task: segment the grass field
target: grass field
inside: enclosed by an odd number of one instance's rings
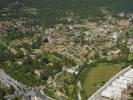
[[[84,79],[84,82],[82,82],[83,90],[86,96],[88,97],[90,96],[99,88],[112,77],[122,69],[122,65],[120,64],[109,64],[102,63],[98,64],[94,67],[91,68],[86,75]]]
[[[132,60],[133,58],[133,53],[130,53],[129,56],[129,60]]]

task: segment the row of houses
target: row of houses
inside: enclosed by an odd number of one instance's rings
[[[125,73],[117,79],[114,81],[113,81],[111,85],[106,88],[102,93],[101,96],[109,99],[110,100],[110,99],[113,100],[111,99],[116,100],[122,100],[122,94],[127,90],[132,87],[130,87],[133,83],[133,69],[130,69],[129,71]]]

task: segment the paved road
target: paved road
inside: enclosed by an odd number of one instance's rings
[[[0,68],[0,80],[2,83],[4,85],[8,87],[13,86],[15,90],[19,93],[25,92],[31,89],[32,88],[27,87],[26,85],[22,84],[21,83],[17,81],[12,78],[2,70]]]
[[[12,78],[1,69],[0,70],[0,80],[2,84],[8,87],[13,86],[15,90],[16,91],[14,95],[10,95],[3,97],[7,100],[14,99],[15,97],[19,95],[25,97],[30,95],[39,97],[40,99],[38,100],[42,99],[40,100],[50,100],[48,96],[44,95],[39,91],[34,91],[29,87],[25,85],[24,85],[17,81]]]

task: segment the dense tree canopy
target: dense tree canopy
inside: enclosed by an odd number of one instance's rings
[[[17,0],[19,2],[25,6],[29,7],[33,7],[38,9],[38,14],[36,18],[42,23],[48,25],[52,25],[61,22],[59,19],[63,17],[69,16],[73,14],[72,13],[76,16],[78,16],[82,18],[92,18],[101,19],[106,14],[102,12],[105,11],[110,11],[110,14],[114,14],[123,12],[127,13],[128,12],[133,12],[133,1],[131,0],[97,0],[55,0],[57,1],[53,0]],[[6,7],[12,3],[16,1],[16,0],[1,0],[0,5],[0,7]]]

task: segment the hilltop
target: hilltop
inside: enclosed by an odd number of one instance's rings
[[[67,23],[69,23],[64,20],[67,17],[73,16],[75,17],[88,19],[95,20],[93,21],[104,19],[103,17],[109,14],[112,15],[116,16],[119,13],[132,13],[133,11],[133,5],[132,7],[133,1],[131,0],[126,0],[126,3],[125,0],[55,0],[57,1],[53,0],[19,0],[17,1],[27,6],[32,8],[36,8],[38,11],[38,13],[35,18],[38,19],[39,19],[40,23],[41,23],[45,26],[53,26],[53,25],[61,22],[65,24]],[[17,0],[2,0],[0,3],[1,7],[5,8],[12,3],[16,1]]]

